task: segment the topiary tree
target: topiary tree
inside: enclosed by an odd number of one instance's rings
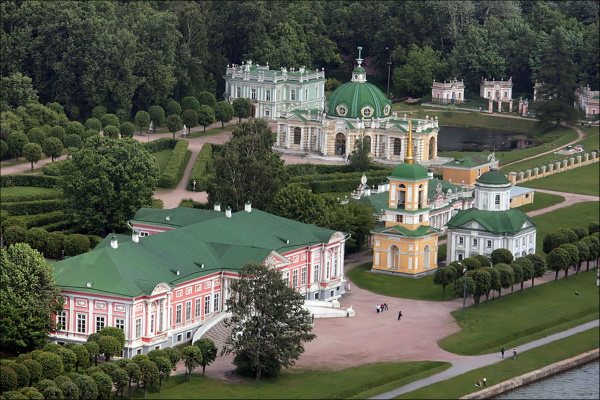
[[[135,361],[138,365],[140,370],[140,380],[144,386],[144,398],[147,398],[147,390],[149,386],[153,386],[157,382],[159,381],[159,372],[157,367],[155,363],[148,359],[141,359],[141,358]]]
[[[97,132],[101,131],[103,127],[102,122],[97,118],[91,118],[87,119],[84,126],[86,130],[93,130]]]
[[[250,117],[252,112],[252,104],[249,99],[243,98],[236,98],[233,102],[234,116],[238,117],[238,124],[241,123],[241,119]]]
[[[148,128],[150,120],[150,115],[145,111],[138,111],[135,115],[134,119],[136,124],[137,124],[140,129],[140,134],[141,136],[143,130]]]
[[[17,379],[17,388],[21,388],[29,386],[30,382],[30,375],[29,370],[26,366],[21,363],[11,362],[4,364],[8,366],[15,372]]]
[[[39,144],[35,143],[26,143],[23,149],[23,154],[26,159],[31,163],[31,171],[34,167],[34,164],[42,158],[42,148]]]
[[[520,283],[522,288],[524,276],[523,272],[523,268],[521,264],[513,262],[510,266],[512,268],[514,279],[513,283],[511,286],[511,293],[513,293],[514,284],[516,283]]]
[[[96,381],[92,377],[87,375],[80,374],[76,377],[74,377],[73,381],[77,386],[79,390],[80,395],[80,399],[89,399],[94,400],[98,398],[98,389]]]
[[[536,277],[541,277],[545,274],[546,270],[546,263],[545,259],[540,256],[536,254],[529,254],[525,256],[525,257],[531,261],[533,266],[534,272],[532,278],[531,276],[532,282],[532,288],[534,285],[534,281]]]
[[[43,379],[38,382],[37,382],[35,386],[39,391],[43,391],[45,388],[50,387],[55,387],[57,386],[55,382],[53,380],[47,379]]]
[[[104,127],[104,136],[116,139],[120,138],[119,137],[119,128],[113,125],[108,125]]]
[[[516,263],[522,267],[523,273],[520,290],[523,291],[523,282],[534,278],[535,274],[535,269],[533,263],[529,258],[525,257],[521,257],[516,259],[513,263],[514,266]]]
[[[172,369],[172,365],[170,361],[167,357],[163,356],[159,356],[152,359],[156,365],[159,372],[159,393],[161,388],[163,377],[167,381]]]
[[[165,112],[163,108],[157,105],[154,105],[149,108],[148,112],[151,120],[154,124],[154,126],[159,127],[164,125],[165,121]]]
[[[128,397],[131,397],[131,386],[133,382],[134,382],[138,383],[141,378],[141,370],[138,364],[134,362],[129,362],[131,363],[126,364],[124,368],[127,373],[129,378],[128,387]]]
[[[198,347],[193,345],[191,345],[183,348],[181,352],[182,359],[186,367],[186,374],[188,381],[191,380],[191,375],[193,370],[201,364],[202,360],[202,353]]]
[[[28,369],[30,377],[30,384],[34,384],[38,382],[42,377],[42,373],[43,373],[41,364],[38,362],[32,359],[26,359],[20,362]]]
[[[120,121],[118,117],[114,114],[105,114],[100,118],[103,127],[105,128],[105,127],[110,125],[114,126],[118,128],[120,125]]]
[[[48,386],[41,392],[45,400],[62,400],[64,399],[64,395],[60,388],[56,386]]]
[[[486,301],[489,300],[489,294],[491,291],[495,291],[500,292],[501,288],[501,284],[500,275],[499,271],[497,269],[490,266],[486,266],[488,267],[482,267],[482,270],[487,271],[490,276],[490,292],[485,293],[486,297]],[[495,296],[492,292],[493,298],[492,296],[492,301],[495,297]]]
[[[14,390],[18,388],[18,378],[16,373],[9,365],[2,364],[0,367],[0,394],[5,392]]]
[[[103,372],[95,372],[90,375],[95,382],[97,386],[98,392],[98,400],[104,400],[109,399],[112,391],[112,380],[110,376]]]
[[[206,132],[206,127],[216,121],[215,116],[214,110],[209,106],[207,105],[201,105],[198,112],[198,123],[202,126],[204,127],[204,132]]]
[[[53,379],[60,375],[64,372],[64,368],[63,364],[62,359],[59,355],[49,352],[43,352],[36,357],[36,361],[38,361],[42,367],[42,377],[48,379]]]
[[[83,140],[80,136],[76,135],[72,134],[74,135],[70,135],[65,138],[65,146],[69,149],[79,149],[83,147]]]
[[[53,162],[62,155],[63,148],[63,144],[58,138],[54,137],[49,137],[44,140],[43,151],[46,155],[51,157],[52,161]]]
[[[64,250],[66,256],[73,256],[87,252],[90,248],[90,241],[88,237],[84,235],[80,234],[73,234],[65,236]]]
[[[9,135],[7,141],[8,148],[9,154],[17,160],[23,153],[25,145],[30,141],[25,134],[20,132],[14,132]]]
[[[482,255],[478,255],[480,254],[472,256],[469,258],[473,258],[479,261],[482,268],[483,267],[491,267],[492,265],[491,259],[489,257]]]
[[[203,369],[203,377],[205,374],[205,370],[206,366],[210,365],[216,358],[217,354],[217,348],[215,344],[211,339],[207,338],[202,338],[194,343],[200,350],[202,355],[202,359],[200,363]]]
[[[221,122],[223,128],[225,123],[230,122],[234,115],[234,110],[232,104],[227,101],[221,101],[216,104],[214,111],[216,120]]]
[[[99,119],[107,113],[107,108],[101,105],[98,105],[94,107],[91,112],[91,116],[94,118]]]
[[[599,251],[598,238],[591,236],[587,236],[580,241],[585,243],[587,247],[587,252],[585,260],[587,265],[586,266],[586,271],[589,271],[590,261],[597,260]]]
[[[167,121],[167,126],[169,130],[172,134],[173,135],[173,139],[175,139],[175,133],[180,130],[182,129],[183,124],[182,120],[180,116],[176,114],[172,114],[168,116]]]
[[[15,225],[7,227],[4,231],[4,237],[5,243],[8,247],[17,243],[24,243],[26,240],[27,230],[21,226]]]
[[[116,339],[120,348],[122,349],[124,347],[126,339],[123,330],[120,329],[115,327],[106,327],[101,330],[97,333],[101,336],[110,336]]]
[[[80,136],[83,136],[86,129],[80,122],[74,121],[70,121],[67,125],[64,132],[66,136],[67,135],[76,134]]]
[[[587,230],[585,228],[581,227],[575,227],[570,229],[577,235],[578,239],[579,240],[587,236],[588,234]]]
[[[163,349],[163,355],[165,355],[170,360],[172,365],[173,365],[173,369],[175,369],[178,362],[180,361],[181,357],[179,352],[176,348],[171,347]]]
[[[46,249],[44,254],[46,258],[49,258],[57,260],[62,258],[62,253],[64,249],[64,245],[65,237],[64,233],[57,231],[53,232],[49,232],[46,244]]]
[[[37,228],[32,228],[27,231],[25,239],[25,242],[30,245],[30,247],[39,251],[40,253],[45,254],[48,239],[49,235],[47,231],[43,228],[35,227]]]
[[[198,95],[197,97],[200,104],[201,105],[208,105],[211,109],[215,109],[217,102],[214,94],[210,92],[206,91],[201,91]]]
[[[135,126],[133,123],[129,122],[124,122],[124,123],[120,125],[119,129],[122,137],[133,137],[134,132],[135,130]]]
[[[581,267],[581,264],[589,258],[589,248],[588,244],[584,241],[580,240],[575,244],[578,249],[579,261],[577,265],[575,270],[577,275]]]
[[[455,280],[454,285],[454,295],[457,297],[462,298],[471,297],[475,290],[475,284],[471,276],[465,275]]]
[[[75,383],[71,380],[70,379],[67,381],[61,382],[58,386],[58,387],[61,391],[62,392],[65,399],[75,399],[75,400],[79,399],[79,389]]]
[[[104,354],[105,360],[108,362],[113,355],[121,354],[122,347],[117,339],[111,336],[101,336],[98,342],[100,354]]]
[[[557,280],[559,271],[564,269],[568,269],[570,258],[569,253],[563,248],[554,248],[547,256],[546,259],[546,264],[549,270],[555,271],[555,280]]]
[[[181,106],[178,102],[173,99],[170,99],[167,103],[165,111],[166,115],[180,115],[182,111],[182,107]]]
[[[580,262],[579,253],[579,249],[575,244],[571,243],[565,243],[558,248],[562,248],[567,251],[569,258],[568,267],[564,268],[565,276],[566,278],[568,275],[568,270],[570,266],[576,269]]]
[[[494,268],[496,268],[500,274],[500,279],[501,287],[506,289],[512,286],[514,282],[514,274],[509,264],[503,263],[494,264]],[[499,296],[501,296],[501,289],[499,292]]]
[[[491,261],[494,266],[497,264],[501,263],[506,264],[511,264],[513,260],[513,255],[510,250],[501,248],[500,248],[493,251],[492,250],[491,257]]]
[[[46,136],[46,134],[42,129],[38,127],[33,128],[28,131],[27,136],[29,143],[36,143],[40,145],[41,146]]]
[[[181,108],[182,110],[186,110],[190,109],[195,111],[197,113],[199,110],[200,104],[197,98],[193,96],[186,96],[188,97],[184,97],[181,101]]]
[[[456,273],[454,268],[446,266],[448,267],[441,267],[436,270],[434,274],[433,283],[437,285],[441,285],[443,289],[443,293],[442,298],[443,300],[445,297],[445,292],[446,286],[454,282],[456,278]]]
[[[88,353],[90,357],[90,361],[94,359],[94,365],[97,365],[97,358],[100,353],[100,349],[98,343],[89,340],[89,338],[88,337],[88,342],[85,343],[84,346],[88,352]]]
[[[595,233],[599,233],[600,231],[600,224],[599,224],[595,222],[591,222],[588,226],[588,231],[589,235],[593,235]]]
[[[90,355],[86,347],[81,344],[77,344],[70,349],[76,356],[76,362],[75,367],[78,372],[79,367],[86,368],[90,367]]]
[[[116,396],[120,396],[123,397],[123,393],[129,382],[129,377],[127,372],[125,369],[118,367],[111,374],[112,382],[116,390]]]
[[[63,127],[59,126],[54,126],[46,133],[46,137],[54,137],[58,139],[63,143],[64,143],[65,135],[65,130]],[[70,132],[72,133],[70,134],[78,134],[76,133]],[[42,141],[42,145],[43,147],[43,143]]]
[[[198,124],[198,116],[196,111],[191,109],[186,109],[182,114],[181,116],[182,122],[186,125],[188,129],[190,129]]]
[[[85,132],[83,137],[81,138],[84,140],[84,144],[85,144],[85,140],[89,138],[94,136],[98,136],[100,132],[90,129]]]
[[[481,268],[482,266],[480,262],[477,258],[471,257],[467,257],[461,261],[462,263],[467,269],[469,271],[475,270]]]
[[[43,394],[33,387],[28,387],[20,390],[20,393],[26,396],[27,399],[32,400],[44,400],[44,398]],[[5,396],[7,400],[11,398],[6,396]]]
[[[490,274],[486,271],[482,269],[477,269],[468,272],[469,276],[473,279],[474,285],[475,285],[473,293],[474,301],[476,305],[479,304],[481,296],[486,294],[490,292],[491,286],[491,279]]]
[[[9,154],[9,150],[7,142],[4,140],[0,140],[0,160],[4,160],[4,159],[8,158]]]

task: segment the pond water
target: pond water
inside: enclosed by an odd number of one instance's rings
[[[600,395],[599,377],[600,373],[598,360],[530,384],[502,394],[494,398],[499,399],[598,399]]]
[[[531,147],[537,145],[536,141],[526,134],[484,128],[464,127],[440,126],[438,137],[438,151],[493,151],[491,150],[502,151]]]

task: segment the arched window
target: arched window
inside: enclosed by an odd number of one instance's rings
[[[294,127],[294,144],[299,145],[301,142],[301,129],[300,127],[296,127],[295,129]]]
[[[401,139],[397,138],[394,139],[393,148],[393,154],[396,155],[400,155],[401,153],[402,144]]]
[[[424,193],[424,188],[422,184],[418,186],[418,194],[417,203],[418,201],[417,208],[421,209],[422,207],[423,209]]]
[[[397,270],[399,266],[399,248],[394,245],[392,245],[390,249],[390,258],[389,268]]]
[[[424,249],[424,267],[425,269],[429,269],[430,267],[430,259],[431,253],[430,249],[428,245],[426,245]]]
[[[499,206],[500,204],[500,195],[495,195],[495,205]]]
[[[463,259],[463,255],[462,254],[458,254],[458,261],[464,260]]]
[[[406,188],[404,184],[400,184],[398,187],[398,197],[397,208],[401,209],[405,209],[406,193]]]
[[[346,153],[346,136],[342,133],[340,132],[336,134],[335,141],[335,155],[345,155]]]

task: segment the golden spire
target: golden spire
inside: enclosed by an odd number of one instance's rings
[[[414,162],[413,155],[412,134],[412,123],[411,121],[412,113],[409,114],[408,127],[408,132],[407,149],[406,156],[404,160],[405,164],[413,164]]]

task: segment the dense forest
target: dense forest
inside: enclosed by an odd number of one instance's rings
[[[6,78],[18,72],[30,78],[41,103],[59,102],[72,120],[87,117],[94,106],[102,105],[122,119],[129,119],[135,112],[155,104],[165,105],[170,98],[178,99],[208,90],[221,99],[224,85],[223,76],[227,64],[250,60],[276,68],[284,66],[324,67],[329,75],[345,81],[356,57],[356,46],[363,46],[370,80],[385,87],[390,61],[392,70],[392,92],[397,96],[426,94],[432,79],[463,78],[470,92],[477,92],[480,77],[514,79],[514,93],[531,95],[544,52],[548,50],[552,30],[558,30],[575,65],[578,83],[598,88],[599,8],[597,1],[195,1],[119,1],[45,2],[13,0],[1,3],[1,42],[0,75]]]

